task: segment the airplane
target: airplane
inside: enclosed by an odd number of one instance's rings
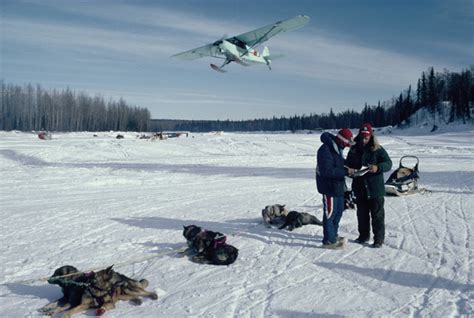
[[[211,63],[210,66],[213,70],[223,73],[227,71],[222,68],[233,61],[244,66],[248,66],[252,64],[266,64],[270,71],[272,58],[280,57],[271,55],[266,45],[260,53],[254,48],[280,33],[290,31],[300,28],[309,23],[310,18],[305,15],[300,15],[286,20],[280,21],[274,23],[233,37],[220,39],[210,44],[173,55],[172,57],[183,60],[193,60],[207,56],[224,59],[223,65],[219,66]]]

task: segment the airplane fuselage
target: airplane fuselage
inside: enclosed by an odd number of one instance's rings
[[[225,56],[227,60],[238,62],[251,63],[258,64],[256,63],[268,64],[264,58],[258,51],[254,49],[250,49],[250,51],[248,47],[241,47],[225,40],[223,40],[219,45],[219,53]]]

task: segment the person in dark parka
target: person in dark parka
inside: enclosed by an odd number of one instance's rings
[[[323,247],[330,249],[340,249],[344,247],[344,239],[338,236],[338,229],[344,206],[345,176],[349,172],[344,166],[343,149],[354,144],[352,140],[353,134],[349,129],[345,128],[340,130],[336,136],[325,131],[320,137],[322,144],[318,150],[317,155],[316,178],[317,189],[319,193],[323,194],[323,207],[324,211],[323,218]]]
[[[354,241],[363,244],[368,242],[370,237],[370,226],[372,223],[372,228],[374,236],[374,242],[372,247],[379,248],[384,243],[385,233],[384,215],[385,217],[384,205],[385,187],[383,173],[389,171],[392,166],[392,162],[386,151],[379,143],[373,132],[373,128],[369,123],[365,123],[361,127],[358,134],[355,139],[356,144],[350,148],[346,161],[346,166],[356,170],[362,167],[369,167],[368,173],[358,177],[353,178],[352,186],[356,199],[359,237]]]

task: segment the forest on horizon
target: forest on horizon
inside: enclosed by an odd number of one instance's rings
[[[38,84],[27,84],[23,86],[1,82],[0,130],[36,131],[40,130],[57,131],[161,131],[189,131],[196,132],[219,131],[271,131],[333,129],[344,127],[357,128],[363,122],[369,122],[376,127],[400,125],[407,122],[412,114],[425,107],[433,117],[445,112],[443,104],[448,102],[451,106],[446,122],[451,122],[458,119],[465,122],[471,119],[471,110],[474,100],[474,66],[459,73],[445,71],[441,73],[435,72],[433,66],[426,72],[422,72],[415,89],[410,86],[396,97],[373,106],[366,104],[360,112],[348,110],[335,114],[332,109],[326,114],[315,114],[233,121],[229,120],[187,120],[151,119],[150,112],[147,108],[129,105],[124,99],[106,101],[99,95],[92,97],[83,92],[76,93],[69,88],[61,91],[44,89]]]

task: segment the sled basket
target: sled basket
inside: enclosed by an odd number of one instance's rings
[[[385,190],[388,195],[404,195],[411,194],[417,192],[418,188],[419,171],[418,169],[419,161],[418,157],[412,155],[408,155],[400,158],[399,168],[394,171],[387,180],[385,184]],[[403,160],[407,158],[411,158],[416,160],[416,164],[411,168],[403,165]]]

